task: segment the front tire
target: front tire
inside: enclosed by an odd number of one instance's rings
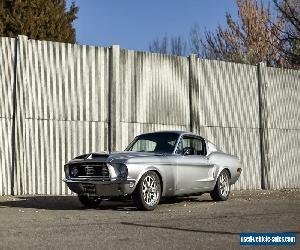
[[[135,201],[136,205],[139,210],[148,211],[150,211],[155,209],[159,203],[161,196],[161,184],[160,179],[157,173],[153,171],[149,171],[144,174],[141,178],[133,194],[133,200]]]
[[[78,198],[81,204],[86,208],[97,208],[99,205],[101,201],[101,198],[97,196],[78,195]]]
[[[228,199],[230,192],[230,176],[228,171],[224,169],[220,174],[217,180],[214,190],[210,192],[210,194],[211,198],[215,201],[225,201]]]

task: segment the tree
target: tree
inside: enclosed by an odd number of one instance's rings
[[[203,44],[202,45],[201,37],[200,26],[198,24],[194,24],[196,25],[193,25],[190,31],[190,47],[191,53],[196,54],[199,56],[197,57],[202,57],[201,52],[202,52],[202,48]]]
[[[149,50],[150,52],[166,54],[168,53],[168,36],[166,32],[162,38],[157,37],[157,38],[150,42],[149,46]]]
[[[150,52],[166,54],[170,54],[180,56],[186,55],[187,51],[187,43],[185,39],[183,37],[179,36],[172,36],[170,40],[166,32],[162,38],[158,37],[150,42],[149,46],[149,50]],[[169,45],[170,43],[170,47],[169,49]]]
[[[57,41],[58,42],[64,42],[75,43],[76,40],[75,35],[75,30],[72,25],[77,16],[78,9],[73,2],[68,11],[66,8],[66,0],[2,0],[0,7],[0,36],[16,37],[18,35],[25,35],[32,39]]]
[[[172,55],[183,56],[187,54],[187,43],[185,39],[183,37],[179,36],[172,36],[171,41],[171,53]]]
[[[279,17],[280,17],[284,24],[283,28],[280,31],[280,36],[278,37],[280,41],[280,49],[282,52],[284,57],[287,62],[289,67],[300,68],[300,0],[283,0],[279,2],[277,0],[273,0],[276,7],[279,13]]]
[[[270,66],[284,66],[285,63],[282,59],[280,51],[280,29],[282,28],[283,24],[282,20],[278,19],[270,23],[271,17],[270,5],[266,9],[262,1],[260,5],[259,5],[257,0],[236,0],[238,8],[238,19],[236,22],[228,12],[226,15],[227,27],[225,28],[219,26],[215,33],[209,32],[205,32],[205,36],[204,39],[200,39],[202,46],[202,56],[206,58],[237,62],[241,63],[256,64],[260,62],[265,62]]]
[[[273,0],[274,4],[276,8],[274,13],[271,13],[270,3],[266,7],[263,1],[253,0],[236,0],[238,11],[238,17],[235,21],[230,13],[226,13],[226,27],[218,26],[215,32],[204,31],[204,35],[201,34],[199,25],[194,25],[190,31],[189,38],[190,52],[196,54],[201,58],[214,59],[255,65],[261,62],[265,62],[269,66],[295,68],[300,69],[300,0]],[[168,37],[165,33],[163,39],[157,39],[152,42],[149,47],[151,52],[168,53],[179,55],[186,55],[187,51],[187,45],[183,38],[178,36],[172,37],[170,52],[168,49]]]

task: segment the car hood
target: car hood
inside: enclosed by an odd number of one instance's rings
[[[171,155],[169,154],[164,153],[144,152],[135,152],[126,151],[122,152],[113,152],[109,153],[107,152],[91,153],[78,156],[67,163],[87,162],[109,162],[107,163],[114,162],[123,163],[132,158],[151,157],[158,156]]]

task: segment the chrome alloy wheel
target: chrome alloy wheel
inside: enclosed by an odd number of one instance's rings
[[[229,177],[225,172],[220,175],[219,184],[219,188],[220,192],[223,197],[227,197],[229,194],[230,188],[229,181]]]
[[[149,175],[143,180],[142,187],[143,196],[145,203],[149,206],[153,206],[159,201],[160,191],[159,187],[157,182],[154,177]]]

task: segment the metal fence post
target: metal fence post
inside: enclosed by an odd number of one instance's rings
[[[120,81],[120,75],[119,77],[120,69],[120,45],[114,45],[110,47],[109,64],[109,86],[108,109],[108,151],[116,150],[118,147],[118,138],[120,138]]]
[[[195,74],[193,66],[194,67],[195,67],[197,58],[197,54],[193,54],[188,57],[189,63],[188,65],[189,69],[189,103],[190,121],[190,132],[193,132],[194,127],[193,112],[194,114],[193,103],[193,88],[195,85],[195,78],[194,74]]]
[[[268,175],[269,169],[268,164],[269,166],[268,153],[268,123],[267,100],[267,82],[266,67],[264,63],[261,63],[257,65],[258,87],[259,109],[259,132],[260,142],[261,164],[261,188],[264,189],[268,189],[269,184]]]
[[[14,60],[13,79],[12,100],[12,124],[11,145],[11,162],[12,166],[11,167],[11,195],[14,195],[15,184],[15,180],[16,160],[16,123],[17,103],[17,70],[18,50],[18,37],[16,37],[15,40],[15,44],[14,53],[15,51]]]

